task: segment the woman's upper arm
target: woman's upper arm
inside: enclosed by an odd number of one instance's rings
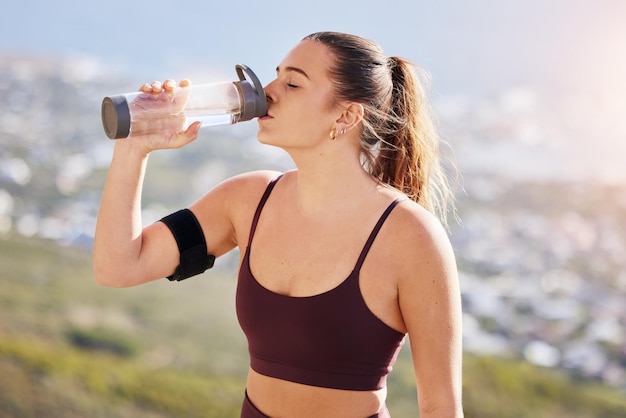
[[[457,269],[453,251],[444,229],[434,218],[418,211],[406,221],[413,224],[404,231],[410,231],[403,241],[403,258],[407,261],[402,269],[398,284],[400,308],[408,331],[418,390],[420,410],[424,417],[462,417],[461,396],[462,377],[461,316],[460,292]]]

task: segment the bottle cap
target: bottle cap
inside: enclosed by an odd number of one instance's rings
[[[124,95],[117,95],[115,96],[105,97],[103,100],[101,110],[101,116],[104,130],[109,139],[127,138],[130,132],[131,117],[128,103]]]
[[[255,117],[265,116],[267,113],[267,99],[262,85],[255,73],[248,67],[244,65],[238,64],[235,68],[240,81],[234,82],[240,95],[242,106],[240,114],[236,122],[251,120]],[[252,86],[246,79],[246,73],[252,82]]]

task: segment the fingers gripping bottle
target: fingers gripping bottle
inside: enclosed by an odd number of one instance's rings
[[[102,103],[101,114],[104,131],[110,139],[124,138],[163,131],[182,131],[195,121],[201,121],[203,126],[211,126],[232,124],[263,116],[267,113],[267,100],[262,86],[256,75],[246,65],[236,65],[235,69],[239,80],[232,82],[223,82],[177,87],[174,92],[164,92],[152,94],[140,92],[129,93],[105,97]],[[252,83],[252,85],[246,78],[246,74]]]

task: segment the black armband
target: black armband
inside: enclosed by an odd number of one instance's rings
[[[172,275],[167,277],[171,281],[180,281],[202,273],[214,265],[215,256],[208,254],[205,237],[200,224],[194,214],[188,209],[182,209],[165,217],[160,220],[170,229],[177,243],[180,255],[180,263]]]

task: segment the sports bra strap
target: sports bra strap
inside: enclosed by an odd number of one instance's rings
[[[283,175],[283,173],[272,180],[268,185],[257,207],[253,220],[249,236],[248,247],[250,247],[257,225],[260,215],[265,204],[274,187],[278,181]]]
[[[355,267],[354,271],[359,272],[366,257],[372,244],[383,224],[389,215],[396,205],[402,201],[407,200],[407,197],[399,197],[392,202],[381,216],[371,233],[365,245],[362,250]]]

